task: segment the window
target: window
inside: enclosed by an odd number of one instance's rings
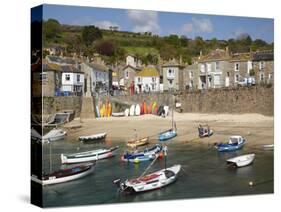
[[[190,71],[190,78],[193,78],[193,71]]]
[[[215,70],[218,71],[219,71],[219,62],[217,62],[219,61],[215,62]]]
[[[269,74],[268,77],[269,80],[272,80],[273,79],[273,75],[271,74]]]
[[[139,83],[141,82],[141,78],[139,77],[137,78]]]
[[[201,72],[205,72],[205,65],[203,63],[201,66]]]
[[[260,61],[260,69],[262,72],[265,68],[265,62],[264,61]]]
[[[156,78],[154,77],[152,77],[152,82],[155,82],[156,80]]]
[[[172,74],[172,70],[170,68],[168,71],[169,74]]]
[[[235,63],[235,71],[239,71],[239,63]]]
[[[209,62],[207,65],[207,72],[211,72],[211,64]]]
[[[126,74],[126,78],[129,78],[129,71],[126,71],[125,76]]]
[[[262,72],[260,75],[260,81],[264,81],[264,74]]]
[[[42,72],[41,74],[40,72],[39,79],[41,81],[46,81],[47,79],[47,73],[46,72]]]
[[[235,77],[235,82],[238,82],[239,80],[239,74],[236,74]]]
[[[68,81],[70,81],[70,74],[66,74],[65,76],[65,80]]]
[[[194,84],[192,79],[190,82],[190,87],[193,88],[193,84]]]
[[[152,91],[156,90],[155,89],[155,85],[153,84],[150,86],[152,87]]]
[[[231,76],[230,75],[229,71],[228,73],[227,71],[227,77]]]
[[[80,82],[80,75],[78,73],[77,78],[77,82]]]
[[[216,85],[220,85],[220,75],[214,75],[214,83],[215,87]]]

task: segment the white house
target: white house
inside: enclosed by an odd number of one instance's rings
[[[138,67],[140,67],[142,64],[141,60],[136,57],[136,56],[129,54],[126,56],[126,66],[131,66],[135,68]]]
[[[139,93],[144,92],[158,92],[160,89],[160,76],[156,68],[152,67],[146,67],[136,74],[135,79],[135,92]]]
[[[74,67],[72,66],[61,66],[62,72],[62,79],[61,92],[62,92],[66,95],[71,95],[73,94],[78,95],[82,95],[83,91],[84,79],[84,73],[83,73]]]

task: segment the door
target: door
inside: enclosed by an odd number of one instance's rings
[[[229,87],[229,77],[225,77],[225,87]]]

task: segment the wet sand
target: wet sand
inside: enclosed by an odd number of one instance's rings
[[[246,138],[248,145],[259,146],[265,144],[273,144],[274,140],[274,119],[275,118],[258,114],[210,114],[188,113],[180,113],[174,112],[174,119],[176,122],[178,136],[173,139],[173,142],[182,143],[196,143],[201,142],[209,145],[218,142],[227,141],[230,135],[240,135]],[[65,125],[65,127],[68,131],[68,137],[78,141],[78,137],[84,135],[89,135],[103,132],[107,132],[107,140],[111,140],[113,142],[117,140],[126,142],[134,137],[135,135],[134,129],[136,129],[138,137],[144,137],[149,136],[151,143],[157,142],[157,134],[162,131],[169,129],[171,126],[171,114],[165,118],[149,114],[145,114],[147,115],[128,117],[109,117],[93,119],[77,119]],[[214,131],[214,135],[208,138],[200,139],[198,137],[198,130],[197,128],[199,123],[208,124]],[[80,126],[78,127],[72,127],[73,126]]]

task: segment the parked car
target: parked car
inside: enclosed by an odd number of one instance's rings
[[[255,78],[253,77],[247,77],[245,78],[244,78],[240,81],[238,82],[238,86],[251,86],[255,85]]]

